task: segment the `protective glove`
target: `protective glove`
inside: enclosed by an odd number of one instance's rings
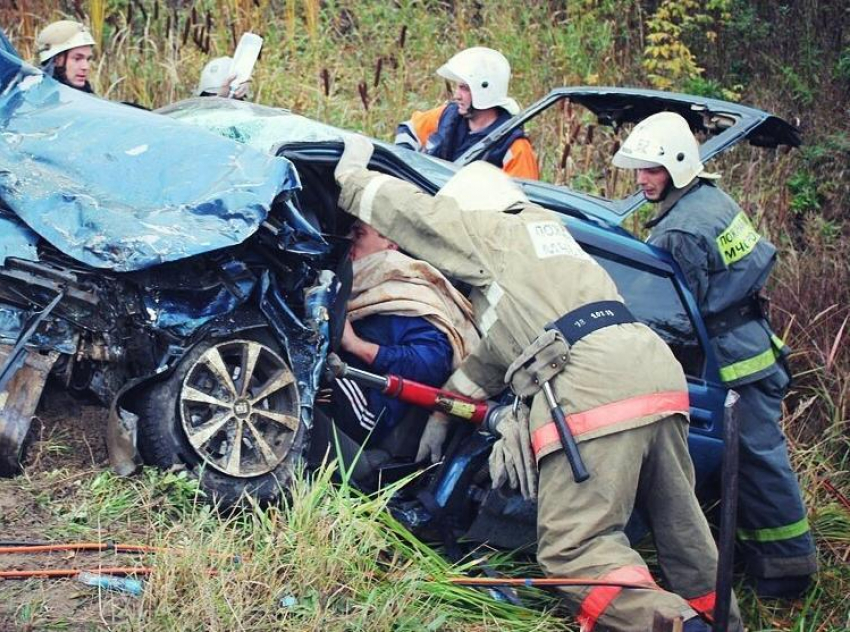
[[[427,422],[423,433],[421,437],[416,457],[416,463],[420,463],[428,457],[431,463],[436,463],[441,460],[443,454],[442,449],[448,432],[450,421],[448,417],[442,413],[434,412],[429,418]]]
[[[524,499],[534,499],[537,495],[537,469],[531,441],[527,406],[519,406],[517,413],[506,415],[496,428],[501,437],[493,446],[489,459],[489,467],[493,490],[507,483],[513,489],[519,488]]]
[[[334,175],[338,184],[345,175],[354,171],[367,168],[370,159],[373,153],[374,149],[372,142],[362,135],[356,134],[349,134],[344,137],[345,149],[335,169]]]

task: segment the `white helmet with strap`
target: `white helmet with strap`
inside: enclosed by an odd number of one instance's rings
[[[511,73],[509,61],[498,51],[483,47],[473,47],[459,52],[436,71],[438,75],[451,81],[468,85],[470,89],[473,108],[484,109],[495,107],[502,107],[512,115],[518,114],[520,108],[516,101],[508,96],[508,87]]]
[[[206,93],[217,94],[231,74],[231,70],[233,59],[227,56],[212,59],[203,68],[198,85],[195,92],[196,97]]]
[[[503,212],[520,203],[528,203],[529,201],[520,186],[501,169],[485,161],[479,160],[464,166],[439,190],[435,197],[439,198],[443,197],[450,198],[456,201],[462,211],[484,211]]]
[[[719,178],[719,175],[706,172],[699,155],[699,145],[687,122],[681,115],[671,112],[660,112],[647,117],[636,126],[615,155],[612,161],[615,166],[628,169],[654,168],[661,165],[669,172],[674,188],[684,188],[697,177],[710,178]]]
[[[41,31],[36,38],[36,44],[39,56],[39,62],[43,65],[58,55],[75,48],[86,46],[95,46],[95,41],[85,26],[79,22],[68,20],[61,20],[50,24]]]

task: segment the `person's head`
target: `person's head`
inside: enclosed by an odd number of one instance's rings
[[[352,225],[349,236],[352,240],[352,247],[350,253],[350,258],[354,261],[358,260],[375,253],[390,250],[398,250],[398,245],[385,237],[369,225],[358,220]]]
[[[502,54],[492,48],[474,47],[462,51],[456,54],[437,70],[438,75],[454,83],[453,99],[458,105],[460,115],[468,117],[473,116],[476,110],[483,110],[500,107],[512,115],[519,113],[519,107],[516,101],[508,96],[508,88],[511,74],[509,62]]]
[[[636,171],[636,178],[648,201],[657,202],[662,201],[673,188],[682,189],[692,183],[697,177],[714,178],[719,177],[706,172],[699,155],[699,145],[687,122],[681,115],[670,112],[660,112],[646,118],[637,125],[615,155],[612,161],[615,166]]]
[[[232,58],[227,56],[212,59],[203,68],[195,93],[196,96],[215,96],[220,94],[222,88],[231,76]]]
[[[519,204],[524,204],[529,202],[520,186],[501,169],[485,161],[475,161],[463,167],[439,190],[435,197],[449,198],[455,201],[462,211],[484,211],[501,212],[506,211]]]
[[[87,89],[93,55],[94,40],[85,26],[75,21],[61,20],[48,25],[37,35],[36,42],[41,66],[50,74],[67,85],[79,89]]]

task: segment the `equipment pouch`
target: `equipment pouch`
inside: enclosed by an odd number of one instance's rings
[[[509,367],[505,376],[505,383],[510,385],[515,395],[522,398],[531,397],[541,390],[543,385],[563,370],[569,360],[569,346],[561,333],[554,328],[545,332],[532,342]]]

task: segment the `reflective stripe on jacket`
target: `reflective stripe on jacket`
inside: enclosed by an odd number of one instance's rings
[[[648,242],[670,252],[681,268],[703,316],[707,318],[755,296],[764,285],[775,262],[776,248],[755,230],[745,212],[724,192],[708,181],[696,179],[690,186],[672,192],[662,204],[659,216],[648,224],[653,228]],[[755,381],[775,372],[777,358],[788,350],[773,333],[768,322],[762,318],[754,318],[712,338],[712,343],[718,359],[721,379],[730,387]]]
[[[505,390],[504,376],[507,368],[544,329],[546,324],[579,307],[597,301],[623,301],[611,277],[574,240],[558,215],[528,202],[511,212],[462,211],[454,200],[443,197],[435,198],[400,180],[363,169],[343,175],[339,206],[360,218],[415,257],[429,261],[449,277],[472,285],[471,301],[483,339],[447,381],[446,388],[474,398],[494,396]],[[553,387],[564,409],[572,415],[629,398],[673,391],[688,392],[683,370],[663,340],[643,323],[628,323],[602,328],[581,339],[571,350],[571,359],[564,371],[555,378]],[[611,425],[595,428],[577,437],[578,442],[652,423],[670,414],[652,411]],[[536,396],[531,406],[531,428],[532,432],[551,421],[543,396]],[[553,443],[538,452],[538,458],[561,448]]]
[[[460,157],[466,150],[511,117],[507,112],[500,109],[500,115],[494,123],[479,132],[471,133],[465,120],[458,112],[457,104],[449,103],[430,110],[413,112],[411,119],[400,124],[397,129],[395,143],[449,161],[453,161]],[[530,142],[521,129],[515,129],[512,133],[489,149],[483,159],[502,169],[511,176],[537,180],[539,176],[537,160]]]

